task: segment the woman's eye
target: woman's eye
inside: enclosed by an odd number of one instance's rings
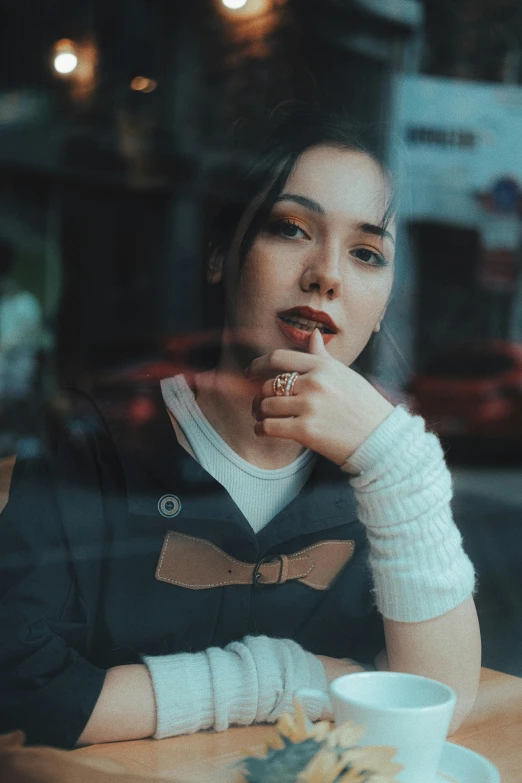
[[[297,223],[291,220],[281,220],[273,224],[273,231],[280,236],[289,239],[307,237],[307,235],[301,226]]]
[[[386,266],[388,263],[384,257],[380,254],[367,248],[358,248],[352,251],[353,255],[359,260],[365,264],[372,266]]]

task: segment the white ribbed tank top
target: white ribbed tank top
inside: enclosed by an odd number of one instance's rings
[[[256,533],[263,529],[270,520],[298,495],[313,470],[317,454],[308,449],[289,465],[279,469],[269,470],[252,465],[240,457],[216,432],[202,413],[184,376],[182,374],[161,380],[161,389],[165,403],[183,431],[200,465],[220,483],[225,487]]]

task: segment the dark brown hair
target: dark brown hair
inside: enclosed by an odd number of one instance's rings
[[[305,104],[294,103],[281,105],[262,122],[242,122],[237,124],[233,137],[237,152],[230,158],[236,165],[224,189],[226,196],[219,205],[210,226],[208,246],[210,253],[217,251],[226,256],[245,210],[258,199],[241,241],[239,262],[241,267],[256,236],[266,220],[300,156],[309,148],[320,145],[330,145],[367,154],[387,173],[382,157],[378,152],[378,140],[374,138],[375,128],[366,128],[364,141],[361,127],[356,125],[342,112],[328,112]],[[392,197],[382,218],[385,225],[395,211]],[[243,167],[236,164],[243,156]],[[257,149],[253,146],[259,138]]]

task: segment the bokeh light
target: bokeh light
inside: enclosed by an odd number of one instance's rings
[[[77,70],[79,63],[79,55],[77,45],[70,39],[64,38],[55,42],[53,49],[52,62],[52,66],[57,74],[68,76]]]
[[[223,5],[227,8],[233,10],[237,10],[244,7],[247,4],[248,0],[222,0]]]
[[[277,5],[276,0],[215,0],[218,4],[221,13],[232,23],[237,20],[240,24],[244,20],[252,20],[258,17],[267,16],[269,11]]]
[[[157,88],[157,84],[156,80],[147,77],[141,76],[137,76],[132,79],[130,85],[131,89],[135,91],[139,91],[145,93],[149,93],[153,91]]]
[[[72,73],[76,68],[78,64],[78,57],[72,52],[62,52],[55,55],[53,66],[58,73],[66,75]]]

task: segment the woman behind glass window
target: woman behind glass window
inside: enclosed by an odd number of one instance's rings
[[[276,720],[290,705],[297,687],[324,688],[332,678],[370,666],[417,673],[446,682],[457,691],[456,728],[473,705],[480,671],[480,640],[472,594],[475,577],[450,512],[451,483],[438,439],[402,406],[395,407],[351,367],[383,320],[393,284],[395,223],[391,177],[377,158],[365,149],[343,118],[293,106],[273,114],[264,128],[264,141],[213,224],[207,269],[208,281],[223,292],[224,328],[218,366],[142,385],[141,394],[151,415],[138,432],[108,393],[70,392],[68,421],[55,436],[46,457],[16,465],[10,497],[0,527],[2,559],[0,730],[23,728],[30,741],[64,746],[185,733],[207,728]],[[322,706],[311,699],[305,706],[312,719],[320,717]]]

